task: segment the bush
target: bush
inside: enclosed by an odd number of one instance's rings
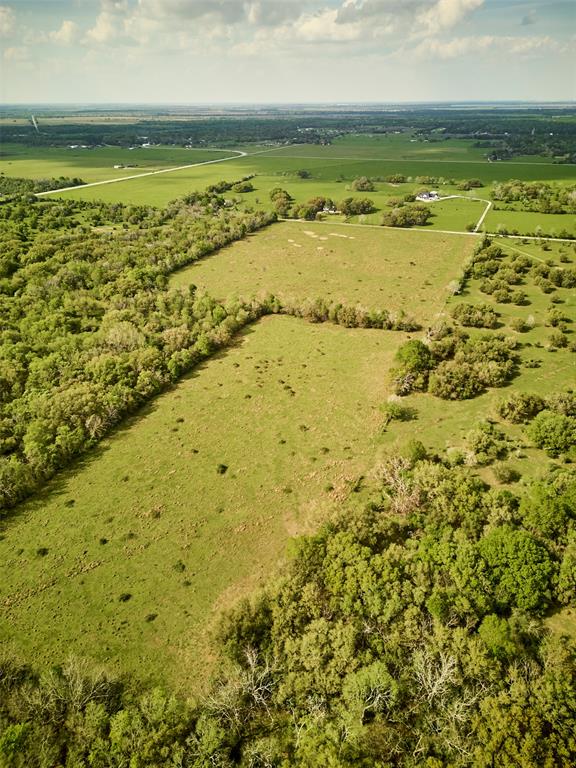
[[[367,177],[363,176],[355,179],[354,180],[351,185],[353,190],[363,192],[370,192],[375,190],[375,186],[373,182]]]
[[[521,393],[513,393],[501,400],[497,405],[497,412],[500,417],[512,423],[516,424],[529,422],[532,419],[541,411],[545,408],[545,402],[540,396],[536,395]]]
[[[496,460],[505,456],[507,450],[505,437],[503,432],[492,424],[488,422],[483,422],[478,425],[468,433],[466,440],[469,449],[473,452],[476,463],[480,465],[486,465],[491,463]]]
[[[403,422],[412,420],[416,418],[416,410],[412,408],[396,402],[391,401],[382,406],[381,409],[385,417],[384,429],[390,421],[403,421]]]
[[[517,482],[521,476],[520,472],[506,464],[496,464],[493,468],[494,475],[497,481],[503,484],[509,484]]]
[[[525,433],[536,447],[541,448],[551,455],[556,456],[571,449],[576,443],[576,418],[553,412],[549,410],[543,410],[538,414],[527,428]]]
[[[468,327],[495,328],[498,324],[498,315],[490,305],[485,304],[473,305],[465,303],[459,303],[451,312],[453,318],[459,322],[464,326]]]
[[[468,363],[453,361],[443,361],[430,376],[429,392],[442,399],[461,400],[473,398],[483,390],[483,386],[479,380],[474,366]]]
[[[519,333],[525,332],[529,330],[529,326],[528,326],[523,318],[513,318],[509,321],[509,325],[511,329]]]
[[[548,337],[548,341],[549,347],[553,349],[566,348],[568,345],[569,340],[565,333],[559,331],[555,331],[550,333]]]
[[[373,213],[376,209],[372,200],[365,198],[354,198],[350,197],[341,201],[338,207],[339,211],[346,216],[350,216]]]

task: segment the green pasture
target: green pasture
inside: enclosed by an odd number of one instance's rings
[[[576,234],[576,216],[568,214],[548,214],[520,211],[490,210],[483,224],[487,231],[496,233],[505,229],[508,233],[533,234],[542,234],[554,237],[558,237],[565,232]]]
[[[351,134],[335,138],[330,145],[321,145],[305,144],[294,146],[287,146],[278,150],[277,154],[289,156],[295,154],[308,157],[348,157],[352,158],[414,160],[422,159],[443,160],[475,160],[484,162],[487,149],[473,147],[474,141],[459,139],[449,139],[433,141],[417,136],[410,131],[400,133],[374,134]]]
[[[48,485],[45,492],[19,508],[4,524],[0,544],[2,567],[0,637],[4,649],[43,665],[74,655],[104,663],[111,670],[164,680],[189,693],[200,688],[210,669],[210,630],[221,608],[254,589],[275,571],[289,536],[311,529],[343,499],[374,464],[382,416],[378,407],[386,398],[386,372],[403,334],[310,324],[292,318],[270,317],[247,329],[233,347],[215,357],[125,424],[81,462]]]
[[[132,175],[177,166],[213,160],[232,155],[233,151],[220,151],[209,149],[187,149],[180,147],[155,147],[130,149],[110,146],[94,148],[76,149],[49,147],[42,148],[13,144],[2,144],[0,151],[0,172],[6,175],[40,179],[64,176],[81,178],[87,182],[92,182]],[[135,167],[115,169],[114,164],[130,165]]]
[[[246,298],[265,293],[271,293],[299,301],[321,297],[348,304],[358,304],[373,309],[383,308],[397,312],[402,310],[424,323],[441,310],[449,294],[449,285],[461,272],[462,266],[471,254],[476,241],[474,237],[343,225],[332,222],[286,222],[279,223],[219,251],[213,255],[174,274],[171,280],[172,287],[185,287],[191,283],[221,299],[236,294]]]

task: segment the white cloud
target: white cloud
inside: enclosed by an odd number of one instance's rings
[[[7,6],[0,6],[0,37],[8,37],[14,29],[15,25],[15,16],[13,10]]]
[[[88,41],[100,44],[110,43],[118,37],[118,20],[115,15],[107,11],[102,11],[97,18],[94,26],[87,32],[86,36]]]
[[[3,57],[5,61],[14,62],[25,62],[29,60],[29,51],[27,47],[21,46],[15,46],[6,48],[3,53]]]
[[[446,30],[451,29],[457,25],[467,16],[479,7],[483,5],[484,0],[439,0],[434,5],[419,16],[418,20],[426,29],[429,33],[434,34]]]
[[[358,24],[340,24],[337,20],[338,10],[326,10],[313,14],[304,14],[292,25],[293,37],[298,40],[308,42],[341,42],[357,40],[362,36],[362,30]]]
[[[64,20],[60,28],[57,30],[50,32],[48,36],[51,41],[61,44],[70,45],[78,39],[79,31],[78,25],[74,22],[69,20]]]
[[[449,40],[428,39],[422,42],[414,49],[413,53],[420,58],[452,59],[482,53],[490,50],[513,56],[527,56],[550,52],[559,53],[565,52],[567,47],[548,36],[532,37],[499,36],[486,35],[475,37],[462,37]]]

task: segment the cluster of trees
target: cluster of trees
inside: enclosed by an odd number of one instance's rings
[[[402,227],[421,226],[425,226],[434,215],[428,206],[416,204],[416,205],[401,204],[394,208],[390,211],[383,214],[381,222],[382,226]]]
[[[545,398],[535,394],[517,392],[511,394],[500,401],[497,406],[497,414],[505,420],[512,423],[525,425],[525,433],[535,446],[544,450],[552,456],[569,452],[576,444],[576,395],[571,391],[552,394]]]
[[[463,180],[457,184],[457,189],[465,191],[469,191],[475,189],[481,188],[485,185],[481,180],[477,179],[466,179],[468,180]]]
[[[551,294],[558,288],[573,288],[576,284],[576,270],[569,267],[555,265],[553,261],[547,263],[539,262],[523,254],[508,255],[497,245],[483,244],[475,254],[467,272],[467,276],[482,280],[479,287],[482,292],[493,296],[498,303],[513,303],[519,305],[527,303],[527,295],[519,286],[531,283],[537,286],[545,293]]]
[[[289,768],[398,766],[536,768],[547,765],[570,768],[576,759],[573,717],[576,694],[576,647],[572,639],[549,631],[543,617],[576,601],[576,475],[558,467],[542,480],[529,484],[521,495],[490,488],[464,468],[450,466],[415,442],[379,467],[380,487],[367,504],[347,508],[314,535],[295,540],[283,577],[254,599],[240,603],[220,625],[219,642],[222,662],[208,693],[199,703],[186,703],[169,694],[114,680],[75,661],[41,673],[9,661],[2,661],[0,679],[0,758],[9,768],[61,766],[72,768],[155,767],[160,765]]]
[[[41,179],[34,179],[19,177],[7,176],[3,173],[0,173],[0,197],[4,199],[10,199],[22,196],[30,195],[51,190],[63,189],[69,187],[82,185],[85,183],[81,178],[75,177],[72,178],[61,176],[57,178]]]
[[[470,304],[462,302],[456,305],[451,312],[452,317],[459,323],[465,327],[488,328],[495,329],[498,325],[498,314],[490,304]]]
[[[278,216],[284,218],[288,216],[293,202],[293,199],[287,191],[279,187],[276,187],[270,191],[270,196],[274,209]]]
[[[375,186],[373,181],[365,176],[354,179],[351,186],[354,191],[363,192],[368,192],[375,191]]]
[[[100,232],[84,223],[91,212],[104,217],[107,207],[67,202],[12,203],[0,207],[0,239],[3,254],[0,269],[0,507],[10,507],[97,440],[122,419],[228,340],[238,328],[261,314],[261,307],[234,303],[224,306],[191,288],[187,293],[166,289],[169,272],[206,255],[275,219],[271,213],[241,213],[225,207],[222,197],[194,193],[147,218],[146,208],[134,210],[139,225]],[[123,206],[115,206],[110,213],[125,212]]]
[[[406,395],[413,391],[427,391],[443,399],[461,400],[475,397],[489,387],[502,387],[513,377],[517,365],[516,340],[496,334],[485,334],[471,338],[460,330],[444,325],[428,333],[428,343],[414,339],[404,343],[396,352],[394,367],[389,371],[396,395]]]
[[[230,191],[241,193],[249,192],[254,190],[254,187],[251,181],[255,176],[255,174],[248,174],[238,181],[236,182],[230,182],[223,180],[207,187],[205,191],[207,195],[220,195],[225,192]]]
[[[576,214],[576,185],[559,185],[540,182],[512,180],[495,184],[492,191],[492,198],[496,201],[513,204],[515,209],[547,214],[562,214],[567,213]]]
[[[332,199],[321,196],[314,197],[304,203],[294,205],[292,200],[286,191],[279,188],[271,191],[271,196],[275,209],[280,214],[284,211],[296,219],[315,220],[319,214],[324,212],[341,213],[347,216],[351,216],[371,213],[376,210],[372,200],[365,198],[358,198],[350,197],[346,198],[339,203],[335,203]],[[290,206],[293,206],[290,213]]]

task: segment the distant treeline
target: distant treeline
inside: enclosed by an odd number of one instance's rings
[[[69,187],[82,185],[85,183],[82,179],[77,177],[71,178],[62,176],[57,178],[41,179],[34,179],[19,177],[6,176],[0,172],[0,201],[2,201],[24,195],[32,195],[41,192],[62,189]]]
[[[31,125],[3,125],[3,142],[23,143],[34,146],[63,146],[70,144],[134,146],[144,141],[163,144],[222,145],[241,143],[275,142],[329,144],[336,136],[351,133],[384,133],[398,131],[413,131],[431,141],[441,142],[449,138],[473,139],[478,147],[485,148],[492,159],[505,159],[518,155],[542,154],[563,162],[576,162],[576,111],[568,109],[543,108],[523,109],[438,109],[414,108],[397,112],[372,110],[325,110],[257,115],[208,117],[203,119],[170,119],[170,115],[134,117],[135,122],[123,125],[81,122],[58,125],[44,124],[39,116],[39,132]]]

